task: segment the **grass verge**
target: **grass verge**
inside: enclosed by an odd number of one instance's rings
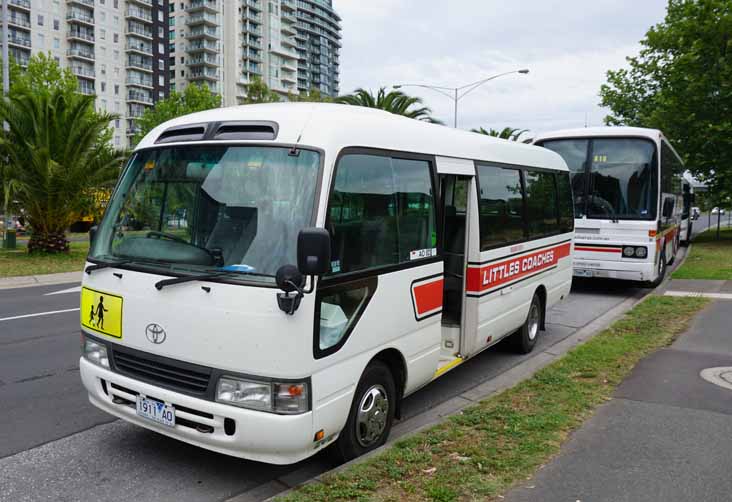
[[[0,249],[0,278],[9,277],[76,271],[80,271],[84,264],[89,248],[88,242],[71,242],[69,254],[42,254],[36,253],[29,255],[24,246],[20,246],[15,250]]]
[[[679,279],[699,279],[722,280],[732,280],[732,229],[720,230],[720,240],[716,240],[716,227],[700,234],[694,239],[690,254],[682,265],[672,274],[672,278]]]
[[[603,332],[520,384],[463,411],[440,424],[396,443],[385,451],[323,479],[323,483],[310,484],[277,499],[285,502],[363,500],[386,501],[421,500],[445,502],[456,500],[496,500],[512,485],[529,477],[558,452],[567,435],[591,415],[597,406],[609,399],[616,386],[627,376],[638,361],[656,349],[667,345],[686,329],[689,321],[706,303],[705,299],[651,296]]]

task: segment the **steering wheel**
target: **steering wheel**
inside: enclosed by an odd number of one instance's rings
[[[186,244],[191,245],[188,241],[178,236],[171,234],[163,232],[157,231],[151,231],[147,233],[146,237],[150,238],[155,237],[162,238],[166,238],[178,242]]]

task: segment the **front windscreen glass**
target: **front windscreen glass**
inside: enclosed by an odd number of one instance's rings
[[[585,217],[602,219],[655,219],[657,194],[658,189],[655,147],[652,141],[632,138],[600,138],[596,139],[571,139],[546,141],[541,145],[560,154],[570,167],[576,218]]]
[[[294,151],[289,148],[242,146],[188,146],[153,149],[137,152],[132,159],[98,230],[90,254],[93,259],[113,263],[122,261],[163,272],[184,273],[221,273],[252,281],[274,282],[274,276],[279,266],[296,263],[297,234],[301,229],[310,225],[313,213],[320,158],[318,153],[303,149]]]

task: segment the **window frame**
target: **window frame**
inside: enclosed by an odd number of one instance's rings
[[[481,166],[492,167],[519,171],[521,184],[523,213],[522,220],[524,235],[523,239],[505,242],[479,249],[480,253],[546,238],[565,234],[570,232],[563,232],[561,228],[561,224],[558,183],[556,177],[557,173],[566,173],[562,170],[498,162],[480,161],[474,161],[476,174],[475,177],[477,187],[476,196],[478,211],[480,211],[480,175],[479,170]],[[533,237],[529,233],[528,210],[528,201],[526,191],[526,172],[530,171],[535,172],[545,172],[553,175],[555,192],[555,211],[557,218],[557,231],[539,236]],[[480,216],[478,213],[478,222],[479,242],[480,240]]]
[[[326,151],[319,147],[288,143],[262,142],[239,142],[223,141],[214,145],[216,146],[237,147],[271,147],[297,149],[311,151],[319,154],[320,159],[316,181],[316,188],[313,201],[313,207],[309,223],[310,227],[315,227],[318,216],[318,210],[323,189],[323,180]],[[110,195],[110,200],[116,195],[124,178],[132,167],[134,159],[140,153],[158,149],[176,147],[193,147],[204,148],[214,146],[210,142],[192,142],[188,143],[174,143],[162,144],[134,150],[127,160]],[[237,278],[229,278],[223,276],[207,279],[208,282],[272,289],[280,289],[276,284],[258,283],[254,281],[247,280],[245,276]],[[152,269],[144,266],[131,264],[115,264],[115,268],[175,278],[180,277],[186,277],[190,275],[171,271]],[[92,257],[88,254],[85,260],[93,264],[103,264],[107,262]],[[109,204],[105,208],[101,219],[105,219]],[[219,122],[212,122],[209,127],[216,127]]]
[[[435,230],[437,234],[436,255],[431,257],[423,258],[401,263],[377,266],[351,272],[346,272],[323,276],[319,281],[318,289],[332,285],[343,282],[350,282],[360,279],[370,277],[444,261],[442,241],[443,241],[443,230],[441,226],[442,211],[439,202],[439,198],[435,155],[367,147],[351,146],[340,150],[335,160],[330,181],[324,219],[326,230],[331,207],[331,199],[333,195],[338,172],[343,157],[350,155],[367,155],[397,159],[427,161],[433,197],[433,206],[435,213]]]
[[[323,281],[319,282],[318,287],[315,293],[315,301],[313,321],[313,333],[312,340],[313,356],[315,360],[321,359],[331,355],[339,351],[347,342],[374,295],[378,287],[378,275],[372,275],[368,277],[352,278],[350,280],[333,282],[326,285],[321,285]],[[367,293],[360,307],[349,321],[348,325],[340,340],[334,345],[325,349],[320,349],[320,321],[322,298],[327,295],[364,287],[367,289]]]

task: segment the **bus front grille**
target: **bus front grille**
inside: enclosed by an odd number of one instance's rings
[[[112,352],[113,364],[118,372],[158,386],[191,394],[206,395],[211,377],[211,369],[195,366],[171,359],[131,350],[115,348]]]

